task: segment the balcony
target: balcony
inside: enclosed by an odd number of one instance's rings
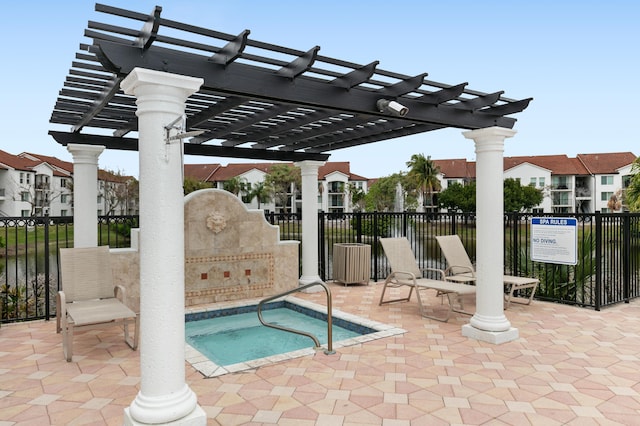
[[[577,199],[590,199],[591,197],[591,192],[590,188],[581,186],[577,186],[575,191],[575,195]]]

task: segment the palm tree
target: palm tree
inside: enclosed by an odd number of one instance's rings
[[[264,181],[260,181],[252,189],[249,194],[249,199],[257,198],[257,208],[260,209],[262,203],[268,203],[271,199],[272,190],[266,185]]]
[[[244,190],[246,181],[244,178],[237,176],[231,178],[223,183],[223,189],[227,191],[232,193],[237,196],[245,191]]]
[[[434,208],[433,194],[441,189],[441,185],[437,175],[440,173],[440,168],[432,161],[430,156],[425,157],[424,154],[413,154],[410,160],[406,164],[410,169],[407,176],[409,181],[414,186],[421,191],[424,206],[427,199],[429,200],[429,204],[430,210]]]

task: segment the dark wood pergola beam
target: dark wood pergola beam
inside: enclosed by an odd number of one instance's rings
[[[293,162],[306,160],[327,161],[329,154],[314,153],[308,152],[286,152],[274,150],[258,150],[247,148],[227,147],[198,144],[183,143],[184,154],[191,155],[238,158]],[[64,146],[71,144],[102,145],[109,149],[134,151],[138,151],[138,138],[126,138],[109,136],[74,133],[55,131],[49,131],[48,134],[52,136],[58,143]]]

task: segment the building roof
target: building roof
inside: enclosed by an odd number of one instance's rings
[[[266,174],[274,165],[283,164],[294,167],[293,163],[230,163],[225,166],[218,164],[184,164],[184,175],[198,180],[204,182],[223,182],[246,173],[252,170],[258,170]],[[328,175],[335,172],[339,172],[347,176],[349,180],[366,181],[367,178],[350,172],[350,162],[326,162],[323,166],[319,167],[318,176],[322,179]]]
[[[606,153],[584,154],[578,154],[577,158],[584,166],[588,170],[593,174],[617,174],[619,169],[629,165],[634,162],[637,157],[631,152],[620,152],[616,153]]]
[[[549,170],[552,175],[568,175],[581,176],[593,174],[616,174],[620,168],[627,166],[634,162],[636,156],[630,152],[618,153],[580,154],[576,157],[569,157],[563,154],[559,155],[525,156],[504,157],[503,162],[505,171],[523,164],[531,164]],[[441,160],[433,160],[445,178],[475,178],[476,163],[462,159],[445,159]]]
[[[5,151],[0,150],[0,166],[5,169],[11,169],[27,171],[32,171],[33,167],[41,163],[40,161],[35,161],[31,159],[25,158],[20,157],[9,153]]]
[[[184,176],[197,180],[201,182],[206,182],[211,181],[213,174],[222,166],[216,163],[214,164],[184,164]]]
[[[56,157],[33,153],[24,152],[17,155],[22,158],[30,159],[38,163],[45,162],[51,166],[53,170],[54,175],[63,177],[66,176],[71,176],[73,173],[73,163],[67,161],[61,160]]]
[[[525,156],[507,157],[504,158],[504,170],[508,170],[521,164],[528,163],[549,170],[552,174],[561,175],[585,175],[589,174],[588,170],[578,161],[574,158],[570,158],[566,155],[560,155]]]
[[[440,169],[440,173],[447,179],[466,179],[475,176],[475,162],[472,171],[469,166],[473,162],[469,162],[465,159],[446,159],[442,160],[433,160],[433,163]]]

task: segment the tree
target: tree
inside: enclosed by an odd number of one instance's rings
[[[286,164],[275,164],[270,169],[265,178],[265,184],[271,189],[271,193],[275,199],[276,207],[280,207],[285,211],[288,207],[288,200],[292,190],[294,195],[301,186],[301,176],[300,169]]]
[[[627,207],[630,211],[635,212],[640,211],[640,156],[634,162],[631,170],[633,174],[630,180],[625,194]]]
[[[354,211],[362,211],[365,207],[365,193],[362,188],[357,188],[353,183],[349,183],[347,187],[347,194],[350,200],[350,202],[353,207]]]
[[[454,183],[450,185],[445,189],[441,191],[438,197],[438,202],[441,207],[456,211],[469,212],[476,212],[476,185],[474,181],[466,185],[463,185],[459,183]]]
[[[266,203],[271,201],[271,196],[272,192],[271,188],[268,187],[264,181],[260,181],[251,190],[248,195],[251,202],[256,197],[258,204],[257,206],[259,210],[262,203]]]
[[[519,181],[512,178],[508,178],[504,180],[504,212],[518,212],[528,210],[540,204],[543,199],[543,194],[541,190],[531,186],[522,186]]]
[[[408,188],[415,188],[420,190],[423,201],[423,206],[428,205],[432,210],[434,207],[434,201],[433,196],[434,192],[439,191],[441,186],[438,176],[440,170],[438,166],[432,161],[430,156],[425,157],[424,154],[413,154],[410,160],[406,164],[410,169],[407,175]]]
[[[395,199],[398,186],[403,180],[403,174],[394,174],[389,176],[380,178],[369,187],[369,191],[365,196],[364,203],[365,201],[366,211],[388,211],[393,209],[395,204]]]
[[[246,179],[236,176],[231,178],[223,183],[223,189],[234,194],[234,195],[239,196],[244,190],[246,183]]]
[[[126,176],[120,171],[115,172],[110,170],[100,171],[102,180],[104,181],[104,187],[103,191],[105,211],[105,215],[111,215],[116,213],[119,206],[121,211],[124,210],[128,212],[128,207],[132,204],[133,196],[138,197],[137,186],[133,181],[137,182],[134,177]],[[135,194],[133,194],[133,188],[137,188]]]
[[[192,177],[184,177],[183,184],[183,189],[185,195],[198,190],[202,189],[211,188],[212,184],[208,182],[203,182]]]

